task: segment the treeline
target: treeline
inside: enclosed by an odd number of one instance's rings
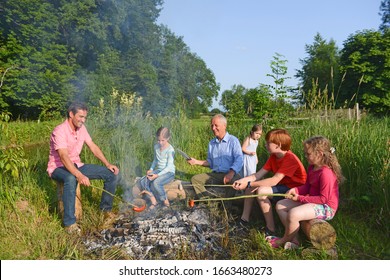
[[[307,57],[301,60],[302,69],[297,71],[296,77],[300,80],[300,85],[293,87],[286,85],[287,75],[287,60],[281,55],[276,53],[271,62],[271,72],[268,76],[273,78],[274,83],[270,85],[260,83],[258,87],[249,89],[239,85],[235,85],[229,90],[223,91],[220,103],[231,116],[241,117],[245,115],[259,119],[266,117],[285,119],[287,113],[301,107],[311,110],[330,110],[338,108],[353,108],[357,102],[364,109],[378,116],[390,115],[390,27],[383,31],[365,30],[351,35],[344,43],[343,49],[339,50],[333,40],[326,41],[318,32],[314,38],[314,43],[306,46]]]
[[[33,119],[49,119],[63,114],[69,100],[82,100],[93,106],[101,106],[113,92],[120,93],[119,100],[136,97],[144,111],[156,115],[169,115],[180,110],[190,117],[209,111],[213,98],[218,96],[219,87],[212,72],[203,60],[190,50],[181,37],[174,34],[168,27],[156,23],[163,5],[162,0],[0,0],[0,113],[11,113],[12,118]],[[241,118],[245,114],[256,119],[267,118],[286,118],[286,113],[302,105],[309,109],[326,109],[352,107],[356,102],[363,108],[379,115],[387,115],[390,111],[390,0],[383,0],[378,8],[383,21],[377,30],[363,30],[350,35],[339,50],[333,40],[326,41],[319,33],[315,35],[313,44],[305,46],[307,56],[301,60],[302,67],[295,75],[301,83],[294,87],[286,87],[287,60],[280,54],[276,53],[271,62],[271,76],[275,83],[271,85],[259,84],[257,88],[247,89],[240,85],[233,85],[231,89],[223,92],[220,103],[231,116]]]
[[[164,1],[157,0],[0,0],[0,111],[11,113],[13,118],[32,119],[58,117],[65,109],[67,102],[75,99],[82,100],[93,106],[98,106],[114,89],[120,92],[141,97],[144,111],[154,114],[169,114],[181,108],[189,115],[206,111],[218,93],[219,87],[211,70],[207,68],[205,62],[190,50],[185,43],[165,26],[158,25],[156,21]]]

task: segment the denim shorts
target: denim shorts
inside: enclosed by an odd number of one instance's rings
[[[314,208],[315,214],[317,219],[326,220],[331,220],[334,216],[335,212],[334,211],[331,207],[326,204],[318,204],[314,206]]]
[[[272,187],[272,192],[275,194],[284,194],[291,188],[289,188],[285,185],[276,185]],[[286,197],[280,196],[277,196],[269,198],[272,199],[273,202],[276,202],[285,198]]]

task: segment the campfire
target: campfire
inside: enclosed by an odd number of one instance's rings
[[[200,206],[195,208],[191,208],[173,205],[171,208],[161,208],[151,212],[145,211],[140,213],[136,213],[129,211],[124,211],[119,216],[112,228],[104,229],[93,238],[85,240],[84,243],[88,251],[96,253],[107,248],[114,247],[123,249],[131,258],[140,260],[147,259],[175,259],[179,252],[187,251],[194,252],[209,252],[207,251],[219,252],[223,255],[227,253],[221,245],[221,242],[226,234],[226,228],[220,220],[213,217],[209,208]]]

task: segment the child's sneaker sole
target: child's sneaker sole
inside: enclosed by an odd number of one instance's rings
[[[286,242],[284,246],[284,249],[287,250],[291,250],[298,249],[299,247],[299,245],[293,242]]]

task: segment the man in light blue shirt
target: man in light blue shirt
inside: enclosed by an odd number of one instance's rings
[[[190,165],[199,165],[210,168],[213,172],[198,174],[191,178],[191,182],[198,197],[202,197],[209,196],[211,192],[206,190],[205,185],[218,185],[222,184],[226,185],[235,181],[240,178],[239,173],[243,164],[243,155],[240,141],[235,136],[231,135],[226,131],[227,121],[223,115],[217,113],[211,120],[211,128],[215,136],[209,143],[208,150],[208,155],[206,160],[198,160],[192,157],[188,162]],[[226,188],[226,193],[229,197],[235,193],[233,188]]]

